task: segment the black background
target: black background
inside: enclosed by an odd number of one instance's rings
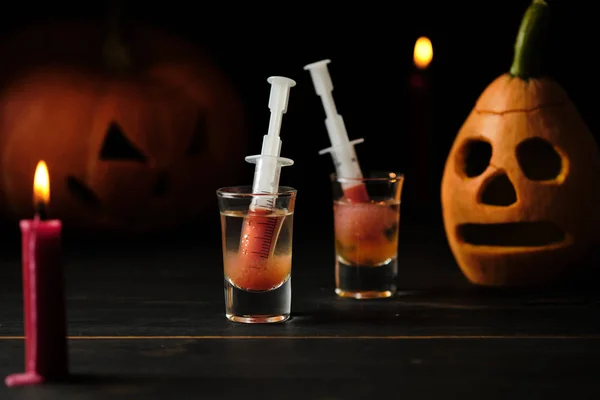
[[[468,283],[451,261],[449,250],[432,243],[429,231],[442,232],[438,189],[446,157],[455,136],[484,87],[510,68],[514,41],[522,15],[530,1],[408,2],[342,2],[217,3],[176,1],[129,3],[127,17],[142,20],[184,36],[205,48],[230,77],[244,103],[251,137],[248,155],[258,153],[269,122],[267,77],[281,74],[296,80],[282,127],[282,156],[292,158],[296,164],[283,170],[281,184],[298,188],[295,226],[293,319],[287,324],[258,325],[230,324],[223,316],[220,240],[217,201],[209,216],[175,236],[166,232],[162,242],[190,240],[195,243],[169,252],[154,246],[148,250],[117,255],[104,251],[108,237],[77,241],[64,237],[69,250],[97,246],[67,260],[68,315],[71,335],[206,335],[230,340],[74,340],[71,347],[72,372],[89,375],[87,384],[10,391],[9,398],[66,398],[71,394],[102,398],[142,394],[164,398],[177,389],[177,396],[260,394],[264,397],[285,390],[291,399],[308,392],[369,399],[386,392],[468,398],[480,391],[479,398],[515,398],[565,394],[597,392],[598,343],[597,302],[581,291],[567,297],[553,293],[484,291]],[[422,34],[431,38],[435,55],[430,70],[434,98],[432,203],[423,212],[403,201],[402,222],[410,230],[401,228],[399,282],[404,294],[388,301],[346,302],[333,294],[333,242],[319,241],[321,230],[332,238],[331,192],[329,174],[334,169],[330,157],[316,154],[329,145],[321,103],[303,65],[329,57],[336,105],[343,116],[351,139],[366,138],[357,150],[363,169],[406,170],[408,156],[425,150],[411,148],[410,80],[414,41]],[[593,133],[599,131],[596,109],[598,24],[592,1],[552,1],[555,12],[544,65],[569,93]],[[3,5],[0,24],[1,34],[42,19],[102,17],[107,7],[103,2],[57,2],[40,3],[18,2]],[[21,335],[20,267],[15,260],[0,263],[3,335]],[[0,364],[3,375],[21,370],[22,345],[3,339]],[[0,259],[20,255],[18,227],[12,226],[1,240]],[[242,159],[230,161],[246,169],[246,174],[221,186],[251,183],[253,167]],[[358,336],[330,341],[274,339],[271,335],[290,336]],[[422,335],[422,340],[359,340],[360,336]],[[233,337],[269,336],[269,340],[235,340]],[[406,199],[411,194],[407,179]]]
[[[126,2],[126,18],[144,21],[187,38],[211,54],[217,64],[228,74],[244,104],[251,139],[248,154],[258,154],[269,120],[268,98],[270,87],[266,80],[271,75],[282,75],[294,79],[298,85],[291,90],[288,112],[284,117],[281,135],[283,142],[282,155],[295,160],[295,165],[282,170],[281,185],[289,185],[298,189],[295,229],[297,239],[319,229],[330,230],[332,218],[329,175],[334,169],[329,155],[319,156],[317,151],[330,145],[324,123],[324,111],[304,65],[326,58],[333,60],[329,68],[335,88],[333,93],[339,113],[344,117],[350,139],[364,137],[366,142],[356,147],[363,170],[383,169],[404,172],[409,155],[423,150],[410,147],[411,123],[409,80],[414,70],[412,62],[414,41],[421,35],[428,36],[433,41],[434,57],[429,70],[433,103],[433,174],[429,184],[432,189],[431,204],[426,211],[413,209],[409,201],[402,205],[402,217],[405,224],[429,223],[434,229],[441,228],[439,186],[446,156],[457,132],[483,89],[511,66],[514,40],[523,14],[530,1],[506,2],[357,2],[353,5],[322,2],[280,2],[272,4],[174,1],[164,2]],[[595,56],[598,28],[590,2],[582,1],[551,1],[554,12],[544,63],[547,72],[567,90],[593,133],[598,130],[595,101],[598,84],[598,63]],[[14,3],[0,15],[3,34],[38,21],[67,18],[104,18],[107,2],[78,2]],[[213,213],[191,229],[194,234],[219,240],[216,197]],[[247,174],[220,186],[251,184],[253,167],[242,159],[230,161],[240,164]],[[406,176],[405,199],[410,195],[410,176]],[[13,226],[10,237],[19,238]]]

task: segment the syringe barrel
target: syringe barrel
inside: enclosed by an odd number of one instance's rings
[[[350,141],[345,128],[343,119],[339,114],[333,118],[328,118],[325,120],[328,134],[332,145],[327,149],[321,151],[321,154],[327,152],[331,153],[336,171],[337,175],[341,177],[354,178],[362,178],[362,174],[356,153],[354,145],[363,141],[360,139]]]
[[[362,173],[353,144],[347,143],[348,144],[332,148],[331,153],[336,171],[337,177],[356,178],[362,178]]]
[[[281,168],[278,164],[277,159],[278,157],[264,155],[257,159],[254,176],[253,187],[253,193],[275,193],[278,188],[280,177],[280,170]]]
[[[331,145],[333,147],[343,146],[349,142],[348,136],[342,116],[338,114],[334,116],[326,119],[325,122],[327,130],[328,135],[330,139]]]
[[[253,185],[253,193],[258,194],[276,194],[279,188],[280,174],[282,166],[293,165],[293,161],[287,158],[263,155],[245,157],[247,161],[256,164]],[[254,197],[251,204],[251,208],[261,207],[262,208],[271,209],[276,205],[274,203],[276,196],[260,196]]]

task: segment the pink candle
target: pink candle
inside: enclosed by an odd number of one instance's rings
[[[61,380],[68,376],[68,357],[64,287],[61,259],[61,232],[62,224],[60,220],[47,220],[45,210],[49,202],[50,192],[48,171],[45,163],[41,160],[37,167],[34,180],[34,203],[37,211],[34,219],[20,221],[22,237],[22,261],[24,308],[25,346],[25,373],[11,374],[4,380],[7,386],[31,385],[53,380]]]

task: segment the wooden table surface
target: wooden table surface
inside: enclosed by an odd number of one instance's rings
[[[284,324],[247,325],[228,322],[224,315],[221,254],[218,242],[148,247],[145,251],[135,248],[93,250],[72,248],[65,251],[72,382],[11,389],[0,386],[0,399],[201,399],[247,397],[254,398],[317,399],[369,399],[384,395],[399,398],[501,399],[600,398],[600,298],[593,289],[561,288],[513,291],[481,289],[470,285],[457,268],[441,235],[406,228],[401,234],[399,283],[401,292],[394,299],[361,301],[337,298],[333,291],[333,247],[329,238],[295,239],[292,318]],[[20,262],[13,254],[3,258],[0,273],[0,376],[24,370]]]

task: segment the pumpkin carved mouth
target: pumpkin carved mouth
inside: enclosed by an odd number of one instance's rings
[[[100,199],[88,185],[81,180],[73,176],[67,176],[66,181],[67,187],[73,198],[85,207],[100,215],[117,218],[125,223],[134,224],[142,228],[145,224],[161,222],[167,224],[172,224],[172,219],[160,215],[154,216],[150,221],[145,217],[140,217],[125,213],[119,212],[116,210],[108,210],[103,206]],[[155,197],[159,198],[168,191],[168,182],[166,176],[160,174],[156,183],[152,188],[151,194]],[[110,212],[110,216],[106,214]]]
[[[72,176],[67,176],[66,181],[67,187],[70,192],[77,200],[86,205],[95,209],[99,209],[101,206],[101,202],[95,194],[85,183],[78,179]]]
[[[538,222],[519,222],[490,224],[474,223],[470,223],[458,225],[457,230],[457,235],[464,243],[476,246],[519,247],[535,247],[548,246],[566,242],[567,236],[565,231],[557,225],[551,222],[543,221]]]

